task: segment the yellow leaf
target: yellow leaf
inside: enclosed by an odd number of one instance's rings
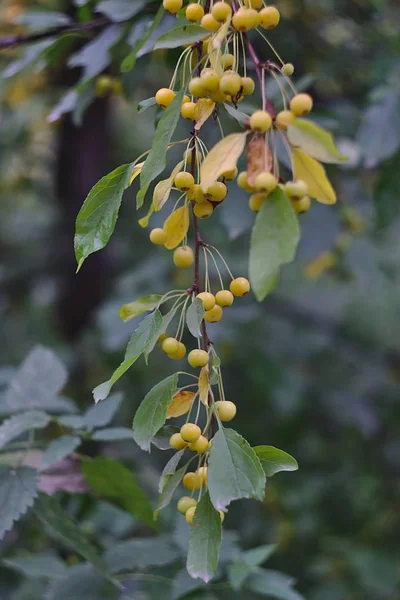
[[[154,190],[153,197],[153,207],[156,212],[160,211],[169,198],[175,176],[181,171],[184,161],[180,161],[173,170],[168,178],[159,182],[156,186]]]
[[[173,249],[180,244],[180,243],[186,236],[189,226],[189,212],[188,205],[186,204],[173,212],[164,223],[164,229],[167,234],[167,239],[164,245],[169,250]]]
[[[144,162],[143,162],[136,165],[135,166],[131,175],[130,182],[129,186],[130,185],[132,184],[134,180],[138,177],[141,172]]]
[[[195,394],[194,392],[183,390],[185,391],[180,391],[176,394],[174,396],[167,410],[167,419],[180,416],[186,414],[189,410],[193,401]]]
[[[209,371],[208,366],[202,368],[200,374],[198,382],[199,396],[201,402],[206,406],[208,406],[209,383]]]
[[[309,196],[324,204],[335,204],[337,200],[335,192],[326,174],[324,167],[317,161],[295,147],[293,150],[293,158],[294,174],[297,179],[302,180],[307,184]]]
[[[231,134],[222,139],[213,147],[204,160],[200,169],[200,183],[204,193],[224,172],[232,170],[236,167],[237,162],[243,152],[245,145],[247,132]]]
[[[195,122],[196,120],[195,129],[198,132],[202,126],[212,114],[215,108],[215,104],[212,100],[203,98],[205,99],[199,99],[196,104],[195,113]]]
[[[150,218],[152,215],[154,211],[153,203],[151,203],[147,215],[138,220],[139,225],[143,228],[145,228],[148,226]]]

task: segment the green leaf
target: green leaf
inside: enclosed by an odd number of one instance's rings
[[[263,501],[266,478],[259,459],[254,451],[245,439],[232,429],[226,429],[221,427],[213,439],[209,457],[208,482],[211,501],[217,510],[224,509],[234,500],[244,498],[254,498]]]
[[[145,312],[150,311],[156,308],[159,302],[162,297],[161,295],[152,294],[140,298],[130,303],[123,305],[120,310],[119,314],[121,319],[125,322],[127,322],[137,316]]]
[[[144,34],[136,41],[131,52],[124,59],[121,64],[121,72],[125,73],[133,69],[135,65],[138,52],[140,51],[148,40],[159,24],[164,14],[164,9],[161,4],[150,26],[145,28]]]
[[[186,450],[182,449],[174,454],[166,464],[161,474],[158,491],[162,493],[165,486],[169,478],[169,476],[175,473],[178,465],[185,451]]]
[[[374,197],[374,201],[376,217],[376,224],[377,228],[385,228],[391,225],[400,215],[400,203],[398,200],[398,192],[400,188],[400,171],[399,167],[400,159],[400,155],[398,152],[390,162],[381,167],[379,177],[375,191]]]
[[[99,555],[96,548],[92,544],[76,522],[70,516],[54,498],[43,493],[39,493],[38,499],[35,504],[34,510],[40,520],[53,531],[57,538],[58,538],[84,558],[90,562],[102,573],[108,573],[104,562]]]
[[[2,564],[12,569],[15,569],[26,577],[31,578],[44,578],[48,579],[62,575],[65,571],[65,567],[63,561],[54,554],[45,552],[13,557],[2,560]]]
[[[190,530],[189,546],[187,562],[187,569],[190,575],[194,578],[200,578],[207,583],[212,578],[216,571],[218,564],[219,551],[222,540],[222,534],[221,517],[218,511],[213,507],[208,491],[202,497],[196,508],[194,520]]]
[[[108,66],[111,60],[111,50],[117,43],[121,37],[123,31],[122,26],[112,24],[96,35],[92,40],[87,43],[77,52],[68,59],[68,65],[71,67],[81,67],[80,71],[81,75],[77,89],[78,92],[82,91],[86,84],[92,83],[95,77],[104,71]]]
[[[132,172],[134,168],[134,164],[127,164],[119,167],[101,179],[91,190],[77,216],[75,238],[74,242],[76,259],[78,264],[78,272],[84,261],[90,254],[100,250],[106,246],[114,230],[124,190],[129,186]]]
[[[0,426],[0,449],[4,447],[8,442],[18,437],[29,430],[46,428],[51,418],[46,413],[38,411],[27,411],[27,412],[16,415],[3,422]]]
[[[37,474],[35,470],[27,467],[19,467],[15,469],[0,467],[0,540],[4,535],[4,533],[12,529],[13,523],[23,516],[32,505],[37,493]]]
[[[219,368],[221,364],[221,361],[219,357],[215,355],[212,361],[211,366],[211,372],[209,377],[209,381],[210,385],[216,385],[219,379]]]
[[[154,335],[152,339],[146,348],[144,354],[146,362],[150,353],[152,352],[155,346],[160,335],[164,334],[169,326],[175,315],[178,309],[178,305],[177,307],[173,308],[166,314],[162,317],[162,321],[158,325],[155,331]]]
[[[147,5],[147,0],[135,0],[134,4],[131,0],[103,0],[96,5],[96,10],[106,15],[112,22],[123,22],[133,17],[140,12]]]
[[[155,512],[154,513],[154,518],[157,519],[158,513],[170,503],[176,490],[180,484],[184,475],[185,475],[189,463],[180,468],[179,470],[172,474],[168,476],[168,479],[166,479],[164,484],[162,493],[159,495]]]
[[[117,573],[125,571],[133,571],[137,569],[144,569],[153,566],[162,566],[170,564],[179,558],[179,554],[176,548],[171,542],[170,535],[145,538],[137,538],[112,545],[105,553],[104,558],[109,568],[112,573]]]
[[[133,440],[132,430],[126,427],[112,427],[95,431],[92,435],[92,440],[99,441],[105,441],[128,440]]]
[[[335,145],[333,137],[330,133],[309,120],[296,118],[293,123],[288,126],[288,138],[292,145],[298,147],[308,155],[320,161],[327,163],[340,163],[347,160],[347,157],[343,156],[338,150]]]
[[[196,338],[202,337],[201,329],[201,325],[205,313],[201,299],[197,298],[191,303],[189,308],[186,313],[186,320],[187,326],[191,334]]]
[[[151,389],[142,402],[136,412],[133,422],[133,436],[137,444],[144,450],[150,451],[150,442],[153,437],[165,423],[167,414],[167,409],[177,389],[178,377],[177,373],[166,378]]]
[[[294,581],[293,579],[277,571],[262,569],[260,568],[247,579],[245,583],[246,589],[270,598],[274,598],[278,600],[304,600],[304,597],[294,590],[292,588]]]
[[[75,600],[79,599],[90,600],[118,600],[120,594],[114,583],[114,585],[104,577],[103,577],[89,564],[83,563],[67,568],[63,575],[54,577],[51,581],[45,595],[46,600]]]
[[[96,387],[93,391],[93,395],[96,403],[107,398],[112,387],[120,378],[136,361],[145,351],[152,342],[156,342],[158,329],[163,322],[161,314],[158,310],[144,318],[132,335],[126,349],[124,360],[118,368],[114,372],[110,379]]]
[[[164,169],[167,163],[166,159],[168,147],[177,125],[179,119],[182,102],[185,90],[181,89],[177,94],[172,102],[164,112],[157,126],[153,139],[152,146],[141,172],[140,179],[140,183],[141,187],[137,196],[137,209],[143,205],[145,195],[150,184]]]
[[[230,116],[231,116],[236,119],[236,120],[241,126],[245,128],[249,123],[250,117],[245,113],[235,108],[227,103],[222,104],[226,110]]]
[[[263,563],[270,558],[277,548],[276,544],[270,544],[257,547],[246,551],[242,553],[241,558],[246,565],[250,567],[257,567]]]
[[[153,511],[148,499],[146,495],[139,485],[132,471],[120,463],[109,458],[105,457],[97,457],[90,461],[85,461],[82,466],[82,471],[89,486],[101,496],[115,502],[121,507],[136,517],[141,521],[154,528]]]
[[[149,108],[156,105],[156,101],[154,96],[150,98],[146,99],[138,103],[137,108],[137,110],[139,114],[144,112]]]
[[[245,581],[250,575],[258,570],[257,567],[267,560],[273,553],[276,549],[276,545],[266,545],[240,553],[240,559],[228,566],[228,578],[229,582],[235,591],[238,591],[243,585]]]
[[[191,44],[201,40],[209,35],[209,31],[198,25],[187,25],[179,26],[160,36],[156,42],[153,50],[177,48],[187,44]]]
[[[118,411],[123,399],[123,394],[114,394],[99,404],[91,407],[86,411],[83,417],[86,428],[90,430],[108,425],[112,420]]]
[[[74,450],[80,446],[81,442],[81,437],[67,435],[52,441],[46,449],[43,455],[40,471],[42,471],[51,466],[60,460],[71,454]]]
[[[360,128],[357,134],[357,140],[361,150],[364,160],[364,166],[367,168],[375,168],[379,163],[392,157],[400,148],[400,95],[397,90],[388,88],[388,93],[382,96],[370,107],[366,111]]]
[[[271,477],[275,474],[282,471],[294,471],[298,469],[298,463],[292,456],[287,453],[272,446],[261,445],[253,448],[260,460],[265,473],[267,477]]]
[[[152,439],[151,442],[154,446],[161,450],[171,450],[169,442],[170,438],[174,433],[178,433],[181,429],[179,427],[171,425],[166,425],[159,430]]]
[[[262,301],[266,296],[276,285],[278,278],[279,267],[283,264],[291,262],[294,258],[300,237],[300,231],[298,221],[290,201],[282,190],[278,187],[264,202],[256,218],[251,237],[250,260],[249,269],[252,288],[258,300]]]

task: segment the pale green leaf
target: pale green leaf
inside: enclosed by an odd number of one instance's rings
[[[15,469],[0,467],[0,540],[4,535],[4,533],[12,529],[13,523],[23,516],[32,505],[37,493],[37,472],[33,469],[26,467],[19,467]]]
[[[162,4],[161,4],[150,25],[145,27],[143,34],[135,43],[132,50],[124,59],[121,64],[121,72],[125,73],[133,69],[135,65],[138,53],[143,47],[146,43],[159,24],[165,12]],[[139,27],[143,26],[139,22]]]
[[[161,428],[152,438],[151,443],[156,447],[161,450],[171,450],[170,444],[169,442],[172,435],[179,432],[180,428],[176,426],[170,425],[166,425]]]
[[[253,448],[260,460],[262,466],[267,477],[271,477],[275,474],[282,471],[294,471],[298,469],[298,463],[292,456],[287,453],[272,446],[261,445]]]
[[[310,156],[320,161],[327,163],[340,163],[348,159],[338,151],[335,145],[333,137],[330,133],[314,123],[310,120],[298,118],[288,126],[288,139],[292,145],[298,147],[304,152]]]
[[[56,576],[52,579],[44,596],[45,600],[119,600],[120,594],[116,586],[104,577],[89,564],[85,563],[81,563],[65,569],[64,574]]]
[[[226,110],[241,126],[245,128],[249,123],[250,117],[245,113],[239,110],[233,106],[227,103],[222,104]]]
[[[24,433],[30,430],[37,429],[44,429],[48,424],[51,418],[46,413],[39,411],[27,411],[27,412],[16,415],[4,421],[0,426],[0,448],[3,448],[7,443],[23,434]]]
[[[97,441],[105,441],[128,440],[133,440],[132,430],[126,427],[112,427],[103,429],[94,432],[91,439]]]
[[[77,436],[66,435],[51,442],[44,452],[41,464],[41,469],[42,471],[48,468],[60,460],[71,454],[81,443],[81,438]]]
[[[138,103],[137,108],[138,113],[142,113],[146,111],[149,108],[156,105],[157,104],[154,96],[150,98],[146,99]]]
[[[165,480],[162,493],[158,496],[157,506],[154,514],[154,518],[157,519],[159,512],[164,508],[169,505],[173,497],[176,490],[181,483],[182,479],[185,474],[188,467],[188,463],[172,474],[165,477],[169,478]]]
[[[191,304],[189,308],[186,313],[186,320],[187,326],[191,334],[196,338],[202,337],[201,328],[201,324],[203,320],[205,312],[203,307],[203,303],[200,298],[196,298]]]
[[[133,2],[130,0],[101,0],[96,6],[96,10],[104,14],[113,22],[122,22],[132,18],[137,14],[140,13],[147,3],[147,0],[136,0]]]
[[[48,552],[39,552],[39,553],[17,556],[10,558],[3,559],[2,564],[21,573],[26,577],[31,578],[45,578],[47,579],[64,574],[65,568],[63,561],[55,554]]]
[[[180,461],[184,454],[185,450],[183,449],[175,453],[166,464],[161,474],[159,482],[158,490],[161,494],[163,492],[165,485],[169,480],[169,476],[174,474]]]
[[[245,585],[246,589],[261,595],[278,600],[305,600],[303,596],[293,589],[294,579],[276,571],[259,568],[256,572],[255,572],[246,580]]]
[[[162,566],[170,564],[179,558],[179,554],[176,548],[171,542],[171,535],[162,535],[155,537],[130,539],[113,545],[107,550],[104,556],[106,562],[109,568],[112,573],[117,573],[125,571],[133,571],[137,569],[143,569],[154,566]]]
[[[89,407],[83,416],[85,427],[90,430],[108,425],[112,420],[118,411],[123,400],[123,395],[119,393],[111,396],[97,405]]]
[[[201,40],[209,35],[209,31],[198,25],[192,24],[188,24],[171,29],[170,31],[160,36],[156,42],[154,48],[155,50],[162,49],[177,48],[187,44],[191,44]]]
[[[190,575],[194,578],[199,578],[207,583],[213,576],[217,570],[219,551],[222,540],[222,534],[221,517],[218,511],[214,508],[207,491],[202,497],[199,503],[197,504],[193,523],[190,530],[189,546],[187,562],[187,569]]]

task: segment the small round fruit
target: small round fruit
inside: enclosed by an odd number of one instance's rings
[[[179,500],[177,504],[177,508],[180,513],[184,515],[185,515],[188,509],[191,508],[195,507],[197,505],[197,501],[193,498],[188,496],[184,496],[179,499]]]
[[[186,354],[186,347],[182,342],[178,342],[179,346],[177,351],[173,353],[169,353],[167,356],[173,360],[180,360],[184,358]]]
[[[222,319],[223,313],[223,311],[221,307],[217,304],[212,308],[212,309],[205,312],[204,319],[206,322],[213,323],[218,322]]]
[[[216,181],[208,188],[205,194],[205,197],[212,202],[220,202],[225,199],[228,191],[226,185],[222,182]]]
[[[225,178],[227,180],[235,180],[238,175],[238,170],[235,166],[235,168],[224,172],[221,175],[221,177]]]
[[[196,184],[187,192],[186,196],[188,200],[198,203],[202,203],[205,199],[204,194],[200,185],[201,184]]]
[[[262,9],[259,13],[259,24],[265,29],[270,29],[275,28],[279,24],[280,20],[280,13],[277,8],[273,6],[269,6]]]
[[[304,181],[300,180],[290,181],[285,184],[284,189],[287,196],[292,199],[295,198],[299,199],[307,195],[308,191],[308,186]]]
[[[310,95],[305,93],[301,93],[294,96],[290,103],[290,108],[292,112],[293,112],[295,116],[304,116],[310,113],[313,107],[313,100]]]
[[[237,10],[232,19],[232,26],[238,31],[242,32],[246,32],[252,29],[258,25],[259,21],[259,15],[256,10],[249,8],[244,8],[242,7]]]
[[[221,56],[221,63],[224,70],[231,69],[233,66],[235,62],[235,58],[233,54],[227,53]]]
[[[167,354],[173,354],[179,351],[179,341],[174,338],[170,337],[163,340],[162,345],[162,350]]]
[[[241,77],[233,71],[231,72],[225,72],[220,81],[220,91],[231,96],[232,97],[236,97],[240,90],[242,86]]]
[[[301,214],[309,211],[311,207],[311,201],[310,197],[306,195],[299,199],[292,198],[292,205],[295,209],[296,213]]]
[[[246,295],[250,290],[250,284],[248,280],[246,278],[242,277],[238,277],[238,278],[233,279],[230,284],[230,290],[234,296],[240,297]]]
[[[181,108],[181,115],[184,119],[195,120],[195,116],[196,104],[193,102],[189,102],[184,104],[183,104]]]
[[[250,118],[250,126],[252,130],[261,133],[263,133],[271,129],[272,124],[272,120],[271,115],[266,111],[260,110],[253,113]]]
[[[219,510],[220,517],[221,519],[221,523],[223,523],[225,518],[225,513],[221,510]]]
[[[155,98],[156,102],[160,107],[164,109],[168,107],[174,99],[176,95],[174,91],[168,88],[162,88],[157,91]]]
[[[163,3],[164,9],[173,14],[175,14],[181,9],[183,5],[183,1],[181,0],[163,0]]]
[[[202,301],[204,310],[210,310],[215,306],[216,300],[215,296],[212,293],[208,292],[202,292],[197,295],[197,298],[201,300]]]
[[[210,93],[219,91],[220,76],[212,69],[203,69],[200,76],[205,91]]]
[[[236,414],[236,406],[233,402],[225,400],[220,400],[215,403],[216,408],[221,421],[228,422],[234,418]]]
[[[191,507],[186,511],[185,516],[187,522],[190,526],[192,524],[194,519],[196,509],[195,505],[194,507]]]
[[[256,177],[254,181],[254,186],[256,190],[262,192],[271,193],[277,186],[278,182],[276,178],[272,173],[268,172],[260,172]]]
[[[209,14],[205,14],[201,20],[201,26],[205,29],[209,31],[215,32],[216,31],[220,28],[220,22],[216,20],[212,14],[208,13]]]
[[[281,69],[282,74],[288,77],[292,76],[294,73],[294,65],[291,63],[287,63],[283,65]]]
[[[181,191],[187,191],[191,189],[193,187],[194,183],[194,178],[192,174],[185,171],[182,171],[175,176],[174,180],[174,184],[177,189]]]
[[[160,228],[156,228],[151,231],[149,236],[152,243],[156,245],[164,245],[165,242],[167,238],[167,234],[164,229]]]
[[[200,454],[204,453],[208,448],[208,439],[201,435],[196,442],[190,443],[189,445],[189,449],[194,452],[196,452]]]
[[[234,297],[232,293],[228,290],[221,290],[219,291],[218,291],[215,297],[216,304],[221,307],[227,307],[232,305],[234,301]]]
[[[177,268],[189,268],[193,264],[194,258],[193,250],[188,246],[182,246],[174,250],[173,259],[174,263]]]
[[[195,472],[188,472],[190,473],[186,473],[183,479],[182,483],[185,489],[192,491],[196,490],[200,488],[203,482],[203,478],[200,476]]]
[[[112,91],[113,83],[113,78],[107,75],[101,75],[96,79],[95,88],[95,93],[96,97],[104,97]]]
[[[215,20],[219,22],[224,22],[228,20],[232,15],[232,8],[226,2],[222,1],[217,1],[213,6],[211,13]]]
[[[197,441],[201,435],[201,430],[199,426],[193,423],[187,423],[182,426],[180,430],[180,434],[184,441],[189,443]]]
[[[224,103],[225,101],[229,101],[230,97],[219,90],[216,92],[214,92],[210,94],[210,98],[213,102],[218,103]]]
[[[244,96],[248,96],[252,94],[254,92],[255,86],[254,80],[250,77],[242,77],[242,93]]]
[[[204,467],[199,467],[196,472],[197,476],[201,478],[203,482],[203,483],[207,485],[207,482],[208,470],[207,466],[202,466]]]
[[[237,178],[237,183],[239,188],[243,189],[248,192],[251,193],[255,190],[254,189],[253,187],[249,185],[247,177],[247,173],[248,172],[244,171],[240,173],[239,174]]]
[[[196,97],[200,98],[205,96],[205,91],[202,79],[200,77],[196,77],[192,79],[191,80],[189,84],[189,90],[190,94]]]
[[[204,15],[204,10],[202,6],[200,4],[196,3],[192,3],[187,6],[185,15],[187,20],[194,23],[196,22],[200,22]]]
[[[208,364],[209,360],[209,353],[204,350],[199,349],[193,350],[188,354],[188,362],[192,368],[200,368],[204,367]],[[196,441],[194,440],[186,440],[189,441]],[[198,439],[198,435],[196,439]],[[200,428],[199,429],[200,432]]]
[[[204,219],[210,217],[213,212],[214,209],[212,204],[206,200],[204,202],[198,203],[195,204],[193,210],[194,214],[199,218]]]
[[[252,194],[249,200],[249,206],[251,210],[257,213],[260,209],[266,198],[266,194],[262,192],[257,192],[259,193]]]
[[[289,125],[295,121],[296,117],[292,111],[288,110],[283,110],[278,113],[276,117],[275,122],[277,126],[283,129],[287,129],[288,125]]]
[[[174,433],[170,438],[169,443],[171,448],[175,450],[180,450],[184,449],[188,445],[186,441],[181,437],[180,433]]]

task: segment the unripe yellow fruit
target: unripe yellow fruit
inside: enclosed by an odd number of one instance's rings
[[[255,89],[255,85],[254,80],[250,77],[242,77],[241,81],[242,85],[242,93],[244,96],[248,96],[252,94],[253,93]]]
[[[221,63],[224,70],[231,69],[235,63],[235,59],[234,55],[230,53],[227,53],[221,56]]]
[[[197,295],[197,298],[201,300],[203,305],[204,310],[210,310],[215,306],[216,300],[216,299],[212,293],[206,292],[202,292]]]
[[[200,203],[196,203],[193,208],[193,211],[195,215],[199,218],[203,219],[208,218],[212,214],[214,209],[212,204],[206,200]]]
[[[280,127],[282,129],[287,129],[288,125],[289,125],[295,121],[296,117],[292,111],[288,110],[283,110],[278,113],[275,120],[276,125]]]
[[[224,103],[224,102],[229,100],[230,97],[219,90],[218,91],[211,93],[210,96],[211,100],[216,103]]]
[[[157,92],[155,96],[156,103],[162,108],[164,109],[168,107],[174,99],[176,95],[174,91],[168,88],[162,88],[157,91]]]
[[[272,125],[272,117],[267,111],[259,110],[252,114],[250,118],[250,126],[252,130],[260,133],[264,133],[270,129]]]
[[[313,107],[313,100],[310,95],[305,93],[301,93],[294,96],[290,103],[290,108],[292,112],[293,112],[295,116],[304,116],[310,113]]]
[[[180,360],[184,358],[186,354],[186,347],[182,342],[178,342],[178,349],[177,351],[172,353],[168,353],[168,357],[172,359],[173,360]]]
[[[184,440],[189,443],[197,441],[201,435],[201,430],[199,426],[193,423],[187,423],[182,426],[180,430],[180,434],[183,439]]]
[[[192,3],[187,6],[185,14],[186,15],[186,19],[191,22],[200,22],[204,15],[204,10],[202,6],[200,4],[196,3]]]
[[[164,245],[165,242],[167,238],[167,233],[161,228],[156,228],[151,231],[149,236],[152,243],[156,245]]]
[[[95,88],[95,93],[96,97],[104,97],[112,91],[113,85],[113,78],[107,75],[101,75],[96,79]]]
[[[287,63],[283,65],[281,69],[282,74],[288,77],[292,76],[294,72],[294,65],[291,63]]]
[[[183,5],[183,1],[181,0],[163,0],[163,3],[164,9],[173,14],[175,14],[181,9]]]
[[[273,6],[269,6],[262,9],[259,13],[259,24],[265,29],[270,29],[275,28],[279,24],[280,20],[280,14],[277,8]]]
[[[185,518],[188,524],[192,526],[195,514],[196,508],[194,505],[194,507],[190,507],[186,512],[185,514]]]
[[[248,280],[246,278],[242,277],[238,277],[238,278],[233,279],[230,284],[230,290],[234,296],[236,296],[240,297],[246,295],[250,290],[250,284]]]
[[[216,408],[221,421],[228,422],[234,418],[236,414],[236,406],[233,402],[224,400],[222,401],[220,400],[215,403]]]
[[[205,91],[202,79],[199,77],[195,77],[190,81],[189,86],[189,91],[193,96],[198,97],[200,98],[205,96]]]
[[[226,179],[228,180],[232,180],[236,178],[238,174],[238,170],[235,166],[235,168],[225,172],[221,174],[221,177]]]
[[[197,501],[193,498],[188,496],[184,496],[179,499],[179,500],[177,504],[177,508],[180,513],[184,515],[185,515],[188,509],[191,508],[195,507],[197,505]]]
[[[195,120],[195,116],[196,104],[193,102],[189,102],[184,104],[183,104],[181,108],[181,115],[184,119]]]
[[[249,206],[251,210],[255,212],[259,212],[260,209],[266,198],[266,194],[262,192],[257,192],[259,193],[252,194],[249,200]]]
[[[289,198],[295,198],[299,199],[307,195],[308,191],[308,186],[304,181],[300,180],[290,181],[285,184],[284,190],[286,194]]]
[[[207,30],[213,32],[217,31],[220,27],[220,22],[216,20],[212,14],[208,13],[209,14],[205,14],[201,20],[201,26]]]
[[[306,195],[301,198],[297,199],[296,198],[292,198],[291,202],[295,210],[298,214],[304,213],[309,211],[311,207],[311,201],[310,197]]]
[[[244,32],[248,31],[252,29],[258,25],[259,21],[259,15],[256,10],[250,8],[246,8],[240,7],[234,15],[232,19],[232,25],[237,31]]]
[[[189,103],[191,101],[189,96],[185,94],[182,101],[182,105],[186,103]]]
[[[205,312],[204,319],[207,322],[212,323],[219,322],[222,318],[223,314],[223,310],[220,306],[216,304],[213,308]]]
[[[226,2],[222,1],[217,1],[213,6],[211,13],[215,20],[219,22],[224,22],[229,19],[232,15],[232,9]]]
[[[204,453],[208,448],[208,442],[207,438],[201,435],[196,442],[193,442],[189,444],[189,449],[194,452],[196,452],[200,454]]]
[[[174,250],[173,259],[174,263],[177,268],[189,268],[193,263],[194,259],[194,255],[192,249],[188,246],[182,246]]]
[[[188,362],[191,367],[196,368],[200,368],[204,367],[208,364],[209,360],[209,353],[204,350],[199,349],[197,350],[192,350],[188,355]],[[189,441],[196,441],[194,440],[186,440]],[[184,439],[187,439],[184,437],[183,435]]]
[[[203,477],[194,472],[188,472],[190,473],[186,473],[183,479],[182,483],[185,488],[191,491],[197,490],[198,489],[202,486],[203,482]]]
[[[205,198],[213,202],[220,202],[225,199],[228,191],[226,185],[222,182],[216,181],[208,188],[205,194]]]
[[[225,72],[220,81],[220,91],[231,96],[232,97],[236,97],[240,90],[242,85],[241,77],[237,73],[233,72]]]
[[[215,301],[218,306],[223,307],[227,307],[232,305],[234,301],[234,297],[232,293],[228,290],[222,290],[218,291],[215,297]]]
[[[257,191],[263,192],[270,193],[276,189],[278,182],[276,178],[272,173],[268,172],[260,172],[256,177],[254,182],[254,186]]]
[[[196,184],[187,192],[186,196],[188,200],[198,203],[202,203],[205,199],[204,194],[200,185],[201,184]]]
[[[177,189],[181,191],[187,191],[191,189],[194,185],[194,178],[192,174],[184,171],[182,171],[175,176],[174,180],[174,184]]]
[[[167,354],[173,354],[179,351],[179,341],[174,338],[170,337],[163,340],[162,345],[162,350]]]
[[[210,93],[219,91],[220,76],[212,69],[203,69],[200,75],[205,92],[206,91]]]
[[[255,190],[254,189],[253,187],[249,185],[247,177],[247,173],[248,172],[244,171],[238,175],[237,182],[239,188],[243,189],[248,192],[251,193]]]
[[[181,450],[185,448],[188,444],[187,443],[182,437],[180,433],[176,433],[171,436],[171,437],[169,441],[170,447],[175,450]]]

